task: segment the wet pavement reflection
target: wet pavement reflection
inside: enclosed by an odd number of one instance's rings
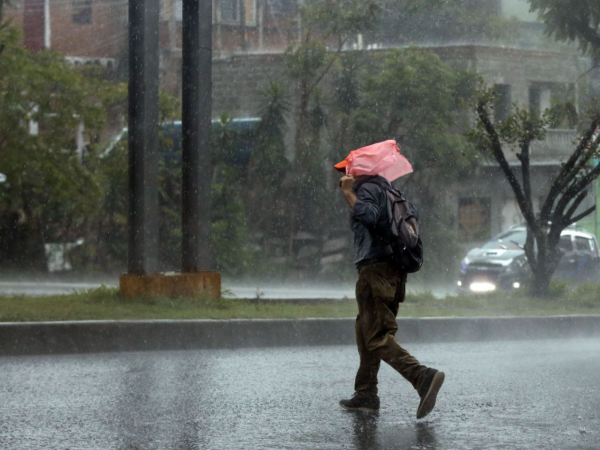
[[[8,449],[334,449],[370,449],[600,448],[600,343],[595,340],[553,341],[542,341],[411,345],[409,349],[425,364],[441,368],[448,374],[435,411],[422,422],[414,418],[419,399],[408,383],[385,365],[380,372],[381,411],[375,414],[343,410],[336,403],[351,393],[358,356],[353,346],[202,351],[190,351],[0,358],[0,449]]]
[[[358,411],[345,411],[344,414],[351,417],[353,434],[353,448],[360,450],[368,450],[394,448],[408,448],[429,449],[434,450],[438,448],[434,425],[427,422],[415,422],[408,425],[395,427],[384,432],[378,432],[378,427],[380,419],[380,414],[371,414]]]

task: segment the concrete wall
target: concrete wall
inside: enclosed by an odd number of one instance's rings
[[[501,84],[508,84],[512,86],[512,100],[526,106],[529,101],[529,88],[533,82],[562,83],[574,83],[583,72],[592,66],[589,59],[571,55],[545,52],[471,46],[426,48],[424,51],[433,51],[440,55],[441,59],[454,67],[473,70],[480,74],[488,85]],[[215,116],[226,111],[237,117],[255,116],[260,102],[260,92],[273,80],[285,81],[283,74],[284,54],[256,54],[254,55],[235,55],[230,57],[215,59],[213,69],[213,103]],[[180,54],[174,52],[163,65],[165,68],[180,64]],[[582,97],[586,93],[584,84],[580,83],[577,93]],[[330,86],[325,79],[324,95],[328,96]]]
[[[529,11],[530,5],[528,0],[502,0],[501,3],[502,13],[504,17],[511,18],[515,17],[521,21],[528,22],[537,22],[538,20],[537,13],[532,13]]]
[[[537,51],[529,51],[496,47],[460,46],[456,47],[442,47],[435,50],[445,62],[455,67],[473,70],[479,74],[490,87],[496,84],[506,84],[512,86],[512,101],[524,106],[529,105],[529,89],[533,83],[576,83],[580,75],[591,67],[591,62],[589,58],[583,58],[577,55]],[[586,95],[585,78],[579,80],[576,93],[580,100]]]

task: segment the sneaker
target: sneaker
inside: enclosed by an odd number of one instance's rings
[[[421,399],[417,412],[417,419],[423,418],[431,412],[435,406],[437,395],[444,381],[445,377],[444,373],[433,369],[429,369],[433,372],[419,391],[419,395]]]
[[[339,402],[340,406],[349,410],[355,410],[367,412],[374,413],[378,412],[380,405],[380,401],[378,397],[372,398],[365,397],[356,392],[350,399],[344,399]]]

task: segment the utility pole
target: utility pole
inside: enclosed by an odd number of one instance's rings
[[[211,0],[183,0],[182,85],[182,130],[183,136],[182,167],[182,273],[158,274],[158,150],[158,34],[159,0],[129,0],[130,77],[129,82],[129,207],[129,272],[120,277],[121,293],[127,297],[154,295],[168,295],[173,297],[207,295],[218,299],[221,295],[221,273],[208,270],[211,266],[210,249],[210,135],[211,131],[212,27]]]
[[[129,248],[128,273],[134,275],[143,275],[158,272],[158,162],[157,155],[158,133],[158,93],[159,87],[158,64],[158,40],[159,0],[129,0],[129,122],[128,126],[129,160]]]
[[[182,189],[182,272],[197,272],[208,269],[211,265],[210,248],[210,177],[211,173],[210,160],[210,147],[212,96],[212,0],[183,0],[182,90],[182,123],[183,143],[182,152],[183,156],[182,173],[183,180]]]

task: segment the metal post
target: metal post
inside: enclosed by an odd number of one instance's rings
[[[128,132],[129,154],[129,250],[128,273],[138,275],[158,272],[158,196],[157,192],[158,174],[157,146],[158,142],[158,36],[159,0],[129,0],[129,125]]]
[[[210,250],[210,153],[212,74],[212,0],[183,0],[182,84],[182,125],[183,141],[182,154],[183,158],[182,171],[182,272],[196,272],[209,269],[211,265]]]

